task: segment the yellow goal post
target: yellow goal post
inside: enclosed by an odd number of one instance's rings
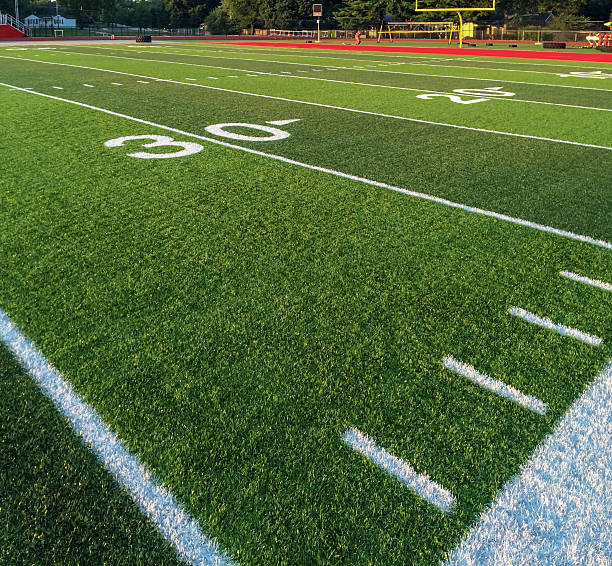
[[[459,42],[459,47],[462,48],[463,32],[463,23],[462,12],[494,11],[496,10],[495,4],[496,0],[492,0],[492,6],[482,7],[456,7],[434,8],[419,8],[418,4],[418,0],[415,0],[415,12],[456,12],[459,20],[458,30]]]
[[[443,22],[423,21],[408,21],[406,22],[386,22],[382,24],[378,32],[377,41],[379,44],[384,35],[388,35],[390,42],[393,42],[393,35],[403,36],[404,35],[430,34],[439,36],[442,34],[447,35],[449,44],[451,43],[453,32],[459,29],[454,22],[447,21]]]

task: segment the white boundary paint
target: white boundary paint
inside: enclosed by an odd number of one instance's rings
[[[183,82],[170,79],[164,79],[138,74],[86,66],[29,59],[17,57],[0,56],[2,58],[33,62],[42,64],[55,65],[85,69],[115,74],[149,79],[154,81],[193,87],[254,97],[288,102],[355,113],[405,121],[458,129],[526,139],[532,139],[536,140],[612,151],[612,147],[531,135],[472,127],[393,115],[319,103],[236,90],[206,85]]]
[[[419,474],[408,463],[379,447],[365,434],[352,426],[341,437],[343,442],[370,460],[376,465],[391,475],[411,489],[419,496],[446,513],[451,511],[455,498],[451,492],[432,480],[425,474]]]
[[[457,360],[451,356],[448,356],[443,359],[443,365],[448,369],[464,377],[486,389],[513,401],[522,406],[542,415],[546,414],[546,404],[538,398],[525,394],[513,387],[478,371],[473,366]]]
[[[570,272],[566,271],[561,271],[560,275],[574,281],[578,282],[598,288],[603,290],[612,292],[612,284],[607,283],[599,280],[593,279]]]
[[[83,400],[57,370],[52,367],[32,342],[22,334],[4,311],[0,310],[0,339],[18,359],[44,393],[71,425],[74,430],[98,457],[103,465],[128,492],[143,513],[153,522],[164,538],[174,546],[180,557],[192,565],[207,566],[228,566],[234,563],[220,550],[216,541],[203,535],[199,524],[178,504],[174,498],[143,465],[137,458],[129,452],[96,411]]]
[[[469,80],[494,81],[510,83],[553,87],[610,92],[610,89],[574,85],[539,83],[527,81],[516,81],[505,79],[493,79],[489,78],[443,75],[434,75],[426,73],[414,73],[402,71],[392,71],[360,67],[335,66],[333,70],[338,69],[349,70],[358,69],[376,72],[415,76],[446,78],[453,78]],[[406,61],[400,61],[388,64],[447,68],[458,69],[483,70],[543,74],[558,76],[558,72],[525,70],[517,69],[481,67],[473,67],[462,65],[443,65],[427,63]],[[265,62],[291,65],[312,66],[328,69],[329,65],[310,63],[303,63],[278,60],[258,59],[242,57],[242,60]],[[232,60],[236,57],[222,57],[180,52],[185,50],[176,49],[176,54],[190,56]],[[345,61],[359,61],[359,59],[324,57],[315,57],[292,53],[286,57],[301,57],[344,60]],[[93,49],[109,49],[104,47],[89,45],[77,46]],[[563,65],[558,68],[582,68],[577,66],[567,66]],[[160,53],[175,54],[169,50]],[[531,63],[519,63],[511,62],[517,64],[529,65]],[[240,52],[228,51],[233,54]],[[123,50],[111,47],[114,50]],[[147,51],[153,53],[155,51]]]
[[[87,57],[101,57],[132,60],[175,65],[182,65],[233,71],[242,71],[246,73],[256,73],[257,75],[281,77],[349,85],[404,91],[440,94],[448,95],[453,93],[442,91],[404,87],[374,83],[370,83],[304,76],[291,74],[290,70],[277,73],[237,68],[172,61],[121,56],[105,54],[82,53],[78,53]],[[514,98],[499,98],[499,100],[503,100],[528,104],[536,104],[597,111],[605,111],[612,112],[612,108],[603,108],[559,103],[544,101],[539,101]],[[506,82],[492,79],[485,80],[496,82]],[[239,78],[235,76],[228,76],[227,78]],[[478,96],[471,94],[465,94],[468,96]],[[188,78],[184,80],[197,80]],[[545,85],[553,87],[557,85]],[[353,68],[346,68],[349,70],[355,69]]]
[[[0,83],[0,85],[14,90],[79,106],[164,130],[169,131],[252,154],[272,159],[289,164],[378,187],[394,191],[406,195],[426,200],[468,212],[482,215],[574,240],[612,250],[612,243],[587,236],[577,234],[564,230],[518,218],[458,203],[424,193],[413,191],[381,182],[353,175],[327,168],[301,162],[281,156],[260,151],[188,132],[91,105],[19,87],[5,83]]]
[[[584,394],[575,401],[550,436],[539,445],[531,459],[521,469],[520,473],[509,481],[477,523],[450,554],[445,566],[559,565],[610,566],[612,559],[612,359]]]
[[[513,307],[507,312],[522,319],[529,323],[548,329],[553,330],[562,335],[574,338],[588,344],[596,346],[600,346],[604,343],[601,338],[561,324],[555,323],[548,318],[542,317],[518,307]]]

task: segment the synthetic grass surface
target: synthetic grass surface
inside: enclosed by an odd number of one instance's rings
[[[120,136],[168,132],[56,101],[2,88],[2,155],[12,166],[1,179],[0,261],[6,274],[0,284],[0,305],[179,499],[241,564],[431,564],[441,559],[610,357],[610,296],[559,277],[563,269],[610,281],[612,274],[609,251],[357,183],[202,142],[204,150],[188,158],[144,161],[125,157],[140,145],[106,149],[103,142]],[[34,64],[9,65],[2,61],[3,82],[28,80],[33,88],[200,133],[209,123],[290,119],[288,103],[256,101],[216,94],[197,101],[186,87],[168,84],[128,85],[75,91],[94,76],[65,68],[53,77]],[[289,138],[262,148],[373,176],[406,179],[405,166],[382,167],[393,154],[378,147],[395,133],[364,141],[354,153],[343,152],[364,122],[343,114],[339,130],[351,133],[320,146],[321,131],[331,118],[302,113]],[[447,517],[343,445],[339,437],[353,425],[452,491],[458,502]],[[443,369],[441,359],[449,354],[548,403],[547,416],[538,416]],[[546,195],[546,181],[539,214],[546,223],[571,222],[593,236],[606,232],[588,217],[609,212],[609,194],[602,190],[600,206],[576,202],[563,216]],[[605,338],[601,349],[528,325],[506,313],[516,305]],[[579,171],[597,174],[590,151],[579,147],[573,161],[547,148],[568,179]],[[537,143],[515,141],[506,154],[535,174]],[[430,153],[395,142],[396,155],[426,168]],[[457,169],[465,158],[465,146],[481,143],[475,133],[448,159]],[[516,197],[515,208],[525,218],[537,207],[531,198]],[[501,158],[490,165],[490,177],[511,178]],[[565,192],[569,199],[581,185],[574,182]],[[358,157],[370,151],[375,157],[364,163]],[[60,78],[65,91],[51,91]]]
[[[180,564],[173,549],[164,541],[109,475],[101,468],[95,457],[83,446],[57,412],[2,345],[0,348],[0,381],[3,393],[0,397],[0,481],[2,485],[0,497],[0,564],[98,564],[171,565]]]

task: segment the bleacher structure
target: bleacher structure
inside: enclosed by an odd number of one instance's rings
[[[9,14],[0,13],[0,40],[21,39],[26,36],[26,28],[23,23]]]

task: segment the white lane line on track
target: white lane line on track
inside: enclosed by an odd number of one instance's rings
[[[417,473],[410,464],[379,447],[365,434],[352,426],[341,437],[345,443],[412,490],[419,496],[442,511],[447,513],[451,511],[455,498],[451,492],[436,482],[430,479],[428,475]]]
[[[519,307],[513,307],[507,312],[522,319],[531,324],[555,331],[561,335],[571,337],[591,345],[601,346],[604,340],[598,337],[570,327],[561,324],[555,323],[551,320],[537,315]]]
[[[582,283],[591,286],[604,290],[612,292],[612,284],[604,282],[599,280],[593,279],[570,272],[566,271],[561,271],[560,275],[574,281]]]
[[[74,430],[96,455],[104,466],[127,491],[143,513],[152,521],[165,539],[172,544],[180,556],[191,565],[228,566],[234,563],[220,550],[216,541],[204,535],[198,522],[185,511],[150,471],[146,469],[136,456],[132,455],[95,410],[80,397],[58,371],[49,364],[43,355],[29,339],[24,336],[4,311],[0,310],[0,339],[25,368],[42,391],[53,403],[58,411],[66,418]]]
[[[239,150],[248,153],[272,159],[289,164],[359,182],[372,186],[383,188],[406,195],[469,212],[486,216],[555,235],[612,250],[612,243],[549,226],[487,210],[458,203],[431,195],[410,190],[335,170],[305,163],[281,156],[264,152],[195,134],[135,117],[72,100],[58,97],[0,82],[0,85],[15,90],[67,103],[86,108],[165,130],[202,140],[222,146]]]
[[[142,124],[220,145],[289,164],[351,180],[418,198],[453,208],[501,220],[536,230],[607,249],[612,250],[612,243],[575,233],[515,217],[458,203],[442,198],[410,190],[335,170],[306,163],[278,155],[261,151],[188,132],[125,114],[64,98],[0,82],[0,85],[8,88],[86,108]]]
[[[466,363],[456,360],[453,356],[448,356],[443,359],[444,367],[464,377],[482,387],[488,390],[506,398],[526,408],[543,415],[546,414],[546,404],[538,398],[525,394],[513,387],[478,371],[472,366]]]
[[[311,80],[330,83],[351,85],[402,91],[428,93],[451,95],[457,95],[454,92],[415,88],[364,82],[350,81],[317,77],[295,75],[288,71],[282,71],[278,73],[263,71],[254,71],[238,68],[210,65],[153,59],[144,59],[137,57],[131,57],[103,54],[83,53],[84,56],[112,58],[161,63],[175,65],[180,65],[234,71],[252,72],[260,75],[291,78],[305,80]],[[496,98],[492,96],[487,100],[503,100],[520,103],[546,105],[559,107],[580,109],[597,111],[612,112],[612,108],[604,108],[570,104],[514,98]],[[463,96],[477,97],[483,95],[478,95],[464,94]],[[124,51],[126,50],[114,49],[112,51]],[[197,80],[195,79],[184,79],[187,80]]]
[[[612,147],[558,139],[480,128],[459,125],[412,118],[343,107],[268,95],[259,94],[250,92],[179,81],[168,79],[163,79],[137,74],[80,65],[27,59],[19,57],[0,56],[2,58],[24,60],[41,64],[54,65],[92,70],[127,76],[146,78],[160,82],[209,89],[218,91],[273,100],[277,100],[294,103],[367,115],[418,123],[486,133],[505,136],[543,141],[612,151]]]
[[[610,89],[595,87],[589,87],[573,85],[542,83],[504,79],[497,79],[477,77],[446,75],[436,75],[425,73],[418,73],[403,71],[380,70],[374,69],[361,69],[366,71],[398,75],[429,77],[440,78],[451,78],[465,80],[508,83],[509,84],[533,85],[554,88],[562,88],[584,90],[591,90],[600,91],[608,93],[612,92]],[[282,61],[265,59],[261,59],[241,58],[244,61],[274,63],[278,64],[320,67],[322,68],[312,70],[322,71],[327,70],[331,71],[338,70],[355,70],[354,66],[342,66],[330,68],[328,65],[320,65],[313,63],[306,63]],[[236,60],[236,58],[230,57],[221,57],[196,54],[190,54],[184,53],[183,55],[192,57],[209,58],[229,60]],[[90,49],[107,49],[99,46],[81,46]],[[113,51],[127,51],[117,48],[113,48]],[[168,52],[156,52],[160,54],[168,54]],[[62,53],[72,53],[67,51],[62,51]],[[154,51],[147,51],[150,53],[157,53]],[[74,52],[80,54],[86,54],[81,52]],[[465,67],[453,67],[456,68],[467,68]],[[484,71],[489,69],[482,68]],[[215,67],[210,64],[209,67]],[[111,55],[105,55],[111,57]]]
[[[612,459],[612,359],[582,396],[575,401],[550,435],[539,445],[531,459],[522,467],[518,475],[508,481],[478,522],[450,554],[445,566],[553,565],[569,564],[589,566],[610,564],[610,550],[612,546],[612,530],[610,526]]]
[[[363,62],[375,62],[394,65],[403,64],[403,61],[397,62],[392,60],[403,59],[413,60],[420,59],[427,63],[432,61],[437,62],[459,61],[501,64],[500,61],[481,59],[477,61],[472,58],[463,57],[443,58],[433,55],[406,53],[395,55],[380,53],[360,53],[354,52],[355,55],[371,55],[377,57],[384,57],[386,60],[356,57],[338,57],[321,55],[320,52],[312,55],[303,53],[303,49],[293,48],[283,48],[288,54],[279,53],[278,50],[263,49],[255,51],[250,51],[243,47],[240,51],[229,49],[212,49],[208,46],[199,46],[195,47],[191,44],[180,42],[168,43],[167,46],[174,46],[178,45],[183,47],[182,51],[188,51],[192,52],[196,49],[215,53],[254,54],[269,54],[281,57],[302,57],[312,59],[327,59],[340,60],[352,62],[356,61]],[[583,66],[569,65],[561,61],[557,64],[548,62],[525,62],[506,59],[502,63],[514,65],[543,66],[557,69],[572,68],[583,70],[591,64],[596,65],[601,64],[595,61],[583,62]],[[158,41],[158,47],[165,47],[167,45],[159,45]],[[454,68],[462,68],[460,65]],[[509,71],[513,69],[503,69]]]

